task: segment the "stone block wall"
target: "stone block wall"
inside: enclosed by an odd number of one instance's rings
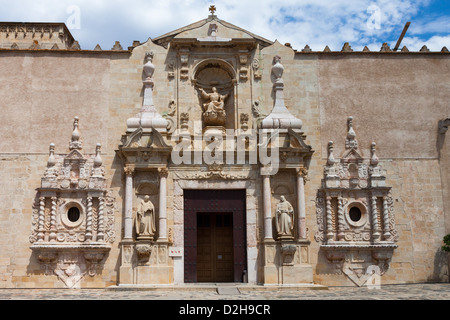
[[[334,269],[323,255],[313,237],[317,227],[315,202],[317,191],[321,186],[329,139],[334,141],[337,156],[344,151],[347,117],[353,115],[355,130],[364,157],[370,156],[370,143],[376,142],[378,157],[386,172],[386,184],[392,188],[399,241],[388,271],[382,278],[382,283],[400,283],[442,280],[447,271],[443,254],[439,250],[443,236],[449,232],[449,157],[448,137],[438,141],[438,121],[449,117],[450,92],[446,80],[450,66],[447,54],[354,54],[296,53],[290,48],[276,43],[255,53],[260,60],[261,80],[253,78],[245,85],[251,87],[250,93],[240,97],[240,102],[251,115],[251,104],[258,99],[263,113],[268,114],[273,106],[272,85],[270,74],[273,56],[280,55],[284,66],[285,99],[288,110],[302,120],[306,141],[315,151],[311,160],[305,189],[308,238],[311,242],[309,255],[314,275],[314,282],[326,285],[354,285],[349,279]],[[56,276],[45,276],[38,263],[32,257],[29,240],[33,202],[48,160],[48,146],[53,141],[56,145],[56,153],[67,153],[73,116],[79,116],[84,152],[94,154],[96,142],[102,143],[102,154],[109,186],[116,200],[116,240],[100,272],[94,277],[85,276],[82,287],[104,287],[117,284],[120,255],[119,243],[122,237],[124,185],[123,166],[115,152],[126,129],[126,120],[138,113],[142,104],[142,67],[146,50],[154,52],[155,78],[154,101],[158,111],[163,114],[178,90],[191,90],[191,85],[177,86],[176,81],[169,77],[166,62],[178,58],[162,47],[149,42],[135,48],[132,53],[87,53],[0,52],[0,72],[3,124],[0,130],[0,287],[65,287]],[[182,232],[176,222],[175,210],[168,208],[168,226],[176,233]],[[168,195],[175,203],[176,209],[182,206],[174,196],[175,183],[168,178]],[[180,99],[180,107],[190,109],[197,96]],[[262,206],[252,203],[252,210],[259,215],[258,224],[262,219]],[[255,195],[261,203],[261,185],[256,184]],[[260,231],[256,225],[252,242],[259,241]],[[254,252],[254,263],[262,263]]]

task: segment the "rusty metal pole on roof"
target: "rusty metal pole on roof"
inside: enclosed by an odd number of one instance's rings
[[[400,36],[394,49],[393,50],[393,51],[397,51],[403,39],[403,38],[405,35],[411,23],[412,22],[407,22],[405,25],[405,26]]]

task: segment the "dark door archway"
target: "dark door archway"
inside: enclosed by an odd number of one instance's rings
[[[245,200],[246,194],[245,190],[184,190],[184,244],[185,248],[184,265],[184,273],[185,283],[204,282],[242,282],[244,272],[247,268],[246,246],[246,222],[245,215],[246,211]]]

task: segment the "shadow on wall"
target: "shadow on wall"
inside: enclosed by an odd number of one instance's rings
[[[434,266],[433,275],[428,278],[427,280],[431,282],[448,282],[450,281],[449,258],[449,253],[445,252],[440,249],[438,249],[435,254],[434,261]]]
[[[441,157],[441,151],[445,143],[445,139],[446,133],[447,132],[450,125],[450,118],[448,118],[444,120],[440,120],[438,126],[438,135],[436,143],[436,146],[438,154],[438,158],[440,161]]]

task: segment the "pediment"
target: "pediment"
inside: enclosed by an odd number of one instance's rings
[[[351,148],[350,150],[346,151],[342,157],[341,161],[344,162],[361,162],[364,160],[363,158],[358,152],[355,148]]]
[[[222,43],[245,40],[258,42],[263,47],[269,46],[273,44],[273,42],[239,27],[220,19],[213,15],[208,17],[208,18],[178,29],[156,38],[152,40],[153,42],[166,48],[167,48],[169,43],[173,42],[179,42],[185,40],[207,43]]]
[[[82,153],[79,151],[75,149],[76,150],[73,150],[63,159],[68,160],[85,160],[85,159]]]
[[[143,128],[139,128],[131,134],[130,134],[123,146],[123,148],[149,148],[166,149],[171,148],[165,141],[163,136],[155,129],[150,132],[144,133]]]

